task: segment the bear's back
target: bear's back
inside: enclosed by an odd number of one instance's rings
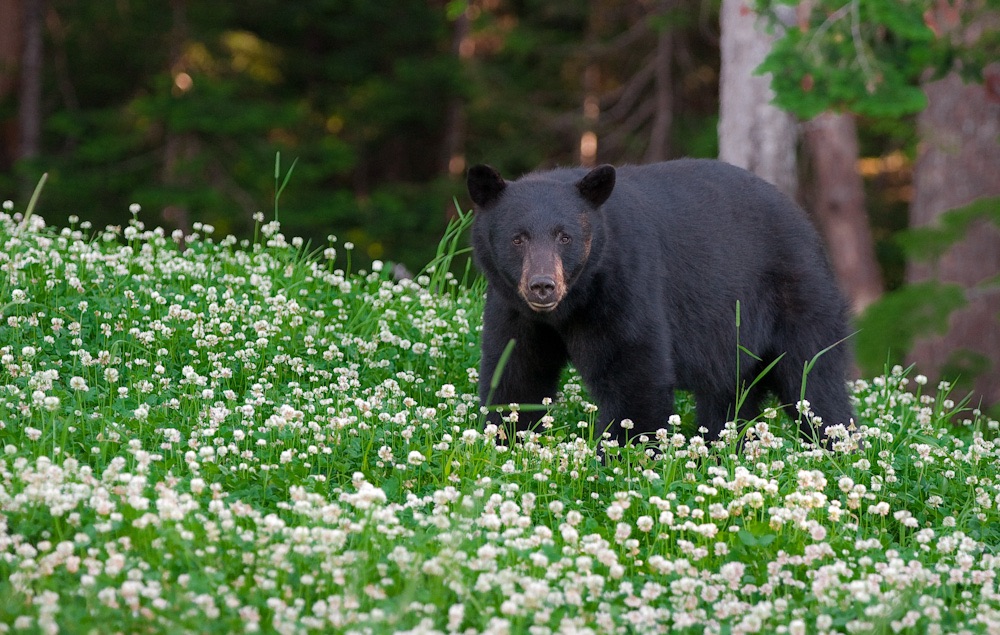
[[[609,222],[631,236],[630,240],[658,239],[660,251],[683,255],[687,252],[698,252],[699,257],[715,257],[736,263],[749,261],[759,263],[777,258],[789,262],[826,261],[820,238],[806,213],[795,203],[771,184],[743,169],[720,161],[705,159],[680,159],[672,161],[639,166],[624,166],[618,169],[615,191],[604,206]]]

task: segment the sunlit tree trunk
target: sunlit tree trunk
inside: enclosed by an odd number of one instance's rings
[[[721,67],[720,90],[719,159],[747,169],[768,181],[793,198],[797,198],[798,186],[796,154],[797,138],[797,126],[795,118],[771,104],[773,93],[770,87],[770,75],[758,76],[753,73],[768,54],[774,38],[765,31],[764,23],[749,6],[750,0],[723,0],[721,8]]]
[[[596,63],[589,63],[584,70],[582,85],[584,94],[582,111],[583,119],[583,129],[580,136],[578,155],[580,165],[586,167],[594,167],[597,162],[598,138],[596,130],[600,114],[599,99],[599,91],[600,69]]]
[[[582,105],[581,109],[582,123],[578,146],[578,163],[584,167],[592,167],[597,164],[598,142],[597,130],[601,116],[601,68],[595,57],[591,57],[584,65],[581,79],[582,97]],[[591,50],[599,40],[598,35],[601,27],[603,12],[600,0],[592,0],[589,4],[588,19],[584,47]]]
[[[824,237],[836,276],[855,313],[859,313],[881,296],[883,289],[881,273],[876,257],[865,205],[863,181],[857,169],[859,150],[854,116],[849,114],[824,113],[804,125],[805,146],[809,154],[814,176],[810,208]]]
[[[917,118],[921,142],[914,175],[914,198],[910,211],[910,224],[914,227],[936,224],[941,213],[987,196],[1000,196],[1000,93],[991,87],[1000,86],[1000,81],[987,81],[985,85],[965,84],[954,74],[926,86],[929,107]],[[979,396],[996,405],[1000,399],[1000,294],[996,287],[976,289],[976,285],[1000,273],[1000,232],[994,224],[978,221],[969,230],[963,240],[952,247],[934,265],[910,263],[907,273],[908,282],[916,282],[932,278],[945,282],[956,282],[968,288],[968,306],[952,314],[947,334],[918,341],[909,358],[926,374],[963,372],[968,377],[987,362],[992,366],[977,376],[974,386],[977,400]],[[993,66],[986,78],[1000,80],[1000,68]]]

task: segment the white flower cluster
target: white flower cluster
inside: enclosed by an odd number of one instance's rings
[[[993,438],[996,424],[973,412],[964,426],[952,427],[956,408],[945,385],[930,393],[926,378],[915,376],[913,393],[903,370],[852,386],[859,420],[840,430],[832,452],[786,438],[795,427],[775,406],[742,430],[731,424],[717,443],[685,434],[690,408],[635,447],[609,447],[602,463],[590,428],[598,413],[573,375],[534,431],[483,425],[476,389],[481,288],[459,292],[424,275],[397,282],[380,262],[369,273],[338,270],[331,240],[326,260],[305,256],[299,240],[286,241],[277,222],[262,224],[263,243],[212,240],[213,227],[199,223],[192,237],[145,229],[137,220],[87,237],[84,225],[56,232],[39,223],[19,232],[12,216],[0,217],[0,394],[0,631],[476,633],[819,633],[999,631],[1000,447]]]

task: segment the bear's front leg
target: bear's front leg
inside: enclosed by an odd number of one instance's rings
[[[606,431],[621,446],[643,434],[653,437],[658,429],[667,427],[670,415],[674,414],[674,394],[675,376],[671,361],[663,347],[649,342],[622,344],[607,342],[603,346],[589,349],[584,347],[578,354],[572,355],[572,359],[599,408],[599,423],[594,432],[597,439]],[[633,423],[626,429],[621,423],[627,419]]]
[[[561,372],[567,363],[568,355],[561,339],[551,327],[525,318],[515,311],[505,310],[499,306],[492,306],[488,296],[483,326],[479,389],[480,403],[485,406],[516,404],[541,404],[543,400],[555,398]],[[519,411],[516,430],[508,430],[508,438],[517,431],[531,429],[545,413],[540,409]],[[494,389],[492,381],[500,363],[503,352],[511,340],[515,342],[512,352],[500,370],[499,380]],[[487,414],[487,422],[502,426],[502,412],[492,411]]]

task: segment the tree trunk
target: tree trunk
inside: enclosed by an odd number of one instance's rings
[[[166,121],[163,143],[163,156],[161,182],[168,187],[183,187],[188,185],[188,178],[184,171],[185,164],[196,156],[198,151],[198,141],[194,134],[174,131]],[[188,31],[186,15],[187,0],[171,0],[170,5],[172,18],[171,29],[168,35],[169,47],[169,71],[175,76],[174,85],[175,99],[182,99],[186,88],[181,88],[183,81],[179,84],[177,82],[184,69],[183,53]],[[191,231],[189,212],[186,206],[178,204],[167,204],[161,212],[164,221],[182,230],[186,236]]]
[[[11,25],[7,28],[0,28],[0,103],[18,89],[18,74],[22,51],[22,35],[20,11],[20,0],[0,0],[0,25]],[[0,170],[9,170],[19,154],[16,121],[12,118],[0,120]]]
[[[41,122],[41,95],[42,91],[44,4],[44,0],[22,0],[23,47],[22,52],[18,117],[19,145],[18,159],[30,159],[36,157],[40,152]]]
[[[466,115],[464,101],[461,97],[451,97],[447,108],[443,147],[443,172],[454,178],[461,178],[465,171],[465,162],[464,145],[466,125]],[[455,19],[453,30],[452,41],[452,52],[460,61],[464,62],[473,56],[474,44],[470,38],[470,30],[469,7]],[[449,215],[455,211],[449,207]]]
[[[848,298],[855,313],[859,314],[883,293],[883,284],[866,212],[862,177],[856,169],[859,153],[854,115],[825,113],[808,122],[804,128],[805,145],[808,150],[815,175],[815,188],[811,208],[827,245],[833,267],[842,290]]]
[[[917,118],[921,142],[914,174],[914,198],[910,211],[910,226],[915,227],[935,224],[942,213],[983,197],[1000,195],[1000,96],[986,87],[997,85],[990,81],[983,85],[966,85],[955,74],[925,86],[929,107]],[[954,379],[953,373],[960,372],[968,379],[987,361],[990,368],[974,377],[975,403],[981,397],[994,405],[1000,401],[1000,295],[995,288],[985,291],[971,291],[968,295],[969,305],[951,315],[947,334],[919,340],[909,356],[920,371],[932,376]],[[969,229],[964,239],[950,248],[934,265],[910,263],[907,273],[908,282],[915,282],[933,278],[970,287],[1000,273],[1000,230],[994,225],[979,221]],[[1000,77],[1000,68],[992,67],[986,78]]]
[[[582,85],[584,96],[582,109],[584,128],[580,137],[578,158],[581,166],[586,167],[596,166],[598,138],[596,132],[596,128],[600,114],[599,97],[600,69],[596,63],[589,63],[584,69]]]
[[[657,38],[657,45],[654,64],[654,81],[653,86],[655,106],[649,144],[645,156],[645,162],[663,161],[668,158],[670,136],[673,117],[673,96],[672,73],[673,34],[670,26],[662,26]],[[665,12],[669,7],[669,3],[661,3]]]
[[[769,52],[774,38],[766,32],[760,18],[749,6],[749,0],[723,0],[721,8],[721,69],[720,88],[719,159],[747,169],[775,185],[782,191],[794,199],[798,194],[797,165],[796,161],[797,127],[795,118],[772,105],[773,93],[770,87],[770,75],[757,76],[753,74]]]

